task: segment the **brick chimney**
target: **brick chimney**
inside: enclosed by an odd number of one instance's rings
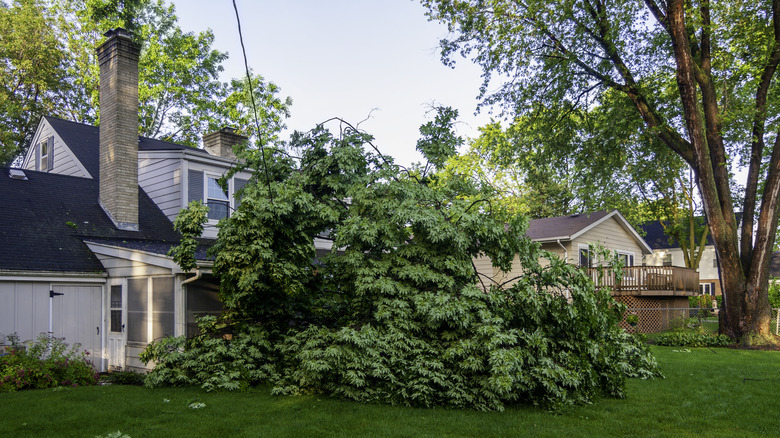
[[[131,40],[129,32],[121,27],[103,34],[109,38],[96,50],[100,68],[100,81],[99,96],[100,100],[99,153],[99,202],[118,228],[126,230],[139,230],[138,195],[138,67],[140,48]]]
[[[231,127],[223,127],[218,131],[205,135],[203,138],[204,149],[211,154],[217,156],[230,159],[236,159],[236,156],[233,151],[233,146],[244,142],[248,140],[248,138],[239,134],[235,133],[235,129]]]

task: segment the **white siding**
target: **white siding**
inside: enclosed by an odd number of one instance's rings
[[[139,184],[150,197],[170,220],[173,221],[180,210],[182,205],[181,172],[181,160],[174,158],[158,158],[151,156],[139,158]]]
[[[36,151],[42,141],[44,141],[50,137],[53,137],[53,169],[49,172],[63,175],[80,177],[85,178],[92,178],[65,143],[59,137],[49,124],[44,121],[40,126],[34,137],[27,156],[22,165],[23,168],[29,170],[36,170],[37,165],[36,160],[37,156]]]
[[[719,279],[719,272],[714,263],[716,259],[716,253],[713,245],[706,245],[700,261],[698,271],[700,274],[700,282],[705,283],[710,281]],[[663,266],[664,255],[668,253],[672,255],[672,266],[685,267],[684,255],[680,247],[675,248],[661,249],[654,250],[653,254],[646,256],[644,261],[647,266]]]

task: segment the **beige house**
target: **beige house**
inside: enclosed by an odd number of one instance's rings
[[[651,254],[652,250],[636,231],[616,209],[610,212],[602,211],[549,218],[531,220],[526,235],[543,246],[541,247],[572,264],[589,268],[594,264],[592,251],[595,245],[599,245],[618,254],[625,266],[630,267],[641,263],[642,257]],[[477,262],[478,271],[485,277],[501,285],[514,276],[513,272],[520,271],[519,259],[515,258],[512,272],[502,273],[491,266],[489,259],[482,259]]]
[[[541,244],[543,249],[547,250],[570,263],[587,269],[595,281],[597,277],[592,249],[597,245],[617,254],[625,267],[622,278],[618,283],[612,270],[607,269],[600,284],[611,288],[613,297],[631,308],[656,309],[688,308],[688,297],[699,293],[698,273],[686,268],[670,266],[642,266],[643,258],[653,256],[653,250],[648,244],[617,210],[531,220],[527,232],[528,237]],[[519,259],[515,260],[512,272],[503,273],[492,267],[489,259],[483,258],[474,262],[484,282],[506,286],[513,284],[511,280],[520,273]]]

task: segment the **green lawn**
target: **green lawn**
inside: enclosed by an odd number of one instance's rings
[[[482,412],[436,409],[417,409],[359,404],[320,396],[273,397],[264,389],[240,393],[206,393],[194,388],[151,389],[114,385],[110,386],[28,391],[0,394],[0,437],[92,437],[118,430],[132,437],[177,437],[370,436],[409,437],[476,436],[485,437],[538,436],[542,437],[613,436],[728,437],[777,435],[780,431],[780,353],[721,349],[682,349],[671,347],[653,347],[666,378],[652,381],[631,380],[628,384],[628,398],[624,400],[602,399],[592,405],[579,407],[560,413],[551,413],[528,407],[514,407],[502,412]],[[206,403],[203,409],[188,408],[192,401]]]

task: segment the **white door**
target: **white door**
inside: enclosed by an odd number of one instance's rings
[[[100,370],[102,366],[101,359],[103,355],[101,342],[103,326],[102,321],[102,286],[64,285],[53,285],[51,290],[55,293],[52,299],[52,328],[54,337],[63,338],[68,345],[80,344],[80,350],[85,351],[96,369]]]
[[[124,288],[121,284],[110,285],[108,293],[109,297],[108,303],[109,309],[107,316],[107,324],[108,332],[107,336],[108,360],[108,365],[109,369],[120,370],[124,368],[125,362],[125,351],[126,335],[125,331],[126,319],[126,315],[124,303],[126,299],[126,294]]]

